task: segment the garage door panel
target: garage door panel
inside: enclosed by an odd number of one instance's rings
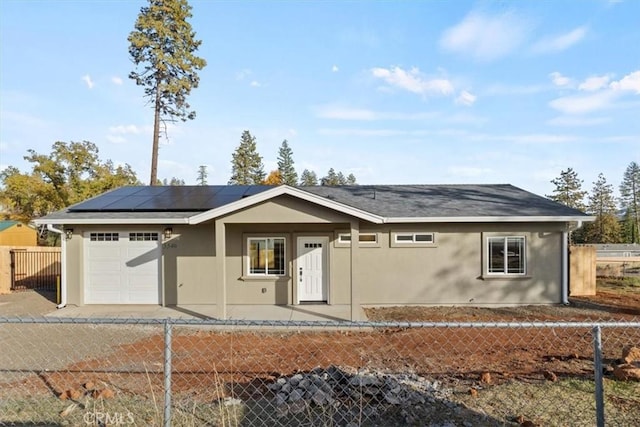
[[[102,261],[94,260],[89,263],[89,267],[90,271],[94,274],[101,272],[106,274],[119,272],[121,269],[121,264],[117,261],[112,261],[110,260],[106,261]]]
[[[126,232],[118,233],[90,233],[91,239],[85,239],[87,247],[86,251],[87,279],[85,295],[85,302],[89,304],[156,304],[160,303],[159,280],[159,258],[160,254],[159,239],[159,233],[147,232],[132,233]],[[96,235],[110,235],[112,240],[108,241],[94,241]],[[119,238],[112,238],[115,234]],[[131,235],[133,240],[129,239]]]

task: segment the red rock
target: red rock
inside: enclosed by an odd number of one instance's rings
[[[640,362],[636,362],[634,363],[627,363],[616,366],[613,371],[613,374],[617,379],[625,381],[640,381]]]
[[[469,390],[469,394],[473,397],[477,397],[478,395],[478,391],[476,389],[472,388]]]
[[[491,374],[488,372],[483,372],[480,377],[480,381],[483,383],[487,384],[491,384],[492,382]]]
[[[556,374],[548,370],[545,370],[543,373],[544,377],[548,380],[554,382],[558,381],[557,380],[557,378]]]
[[[622,352],[622,359],[624,363],[629,364],[635,362],[640,362],[640,348],[633,346],[628,346],[630,347],[625,347]]]

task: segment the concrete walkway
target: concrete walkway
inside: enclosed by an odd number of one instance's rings
[[[131,318],[162,319],[166,318],[179,319],[217,319],[217,309],[215,305],[189,305],[165,307],[154,305],[98,305],[70,306],[48,313],[46,317],[97,318]],[[341,321],[350,320],[350,307],[346,305],[333,305],[316,304],[312,305],[279,306],[263,305],[227,305],[227,318],[237,320],[322,321]],[[364,311],[360,315],[365,319]]]

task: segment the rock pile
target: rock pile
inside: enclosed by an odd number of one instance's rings
[[[317,368],[308,373],[299,373],[289,377],[281,377],[267,387],[275,393],[275,403],[280,416],[299,413],[313,406],[332,406],[336,408],[347,402],[355,402],[365,407],[379,404],[394,405],[402,407],[432,402],[436,399],[444,399],[451,395],[451,391],[442,388],[438,381],[431,381],[414,374],[390,374],[366,371],[359,371],[350,374],[335,366],[331,366],[327,369]]]
[[[614,365],[613,374],[617,379],[627,381],[627,380],[640,381],[640,348],[631,346],[632,347],[625,347],[622,352],[620,363],[615,366]]]

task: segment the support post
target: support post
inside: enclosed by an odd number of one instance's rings
[[[359,254],[359,220],[352,220],[350,226],[351,241],[350,250],[350,278],[351,296],[350,300],[351,318],[352,321],[356,321],[361,320],[361,309],[359,282],[359,276],[358,272],[360,267]]]
[[[215,277],[217,317],[220,319],[227,319],[226,302],[226,239],[225,224],[221,219],[215,220],[215,236],[216,270]]]
[[[171,427],[171,383],[172,361],[172,325],[169,318],[164,319],[164,413],[164,420],[163,425],[166,427]]]
[[[596,325],[593,329],[594,355],[594,369],[595,391],[596,415],[596,425],[599,427],[605,427],[604,401],[603,380],[602,346],[601,337],[601,329],[600,325]]]

